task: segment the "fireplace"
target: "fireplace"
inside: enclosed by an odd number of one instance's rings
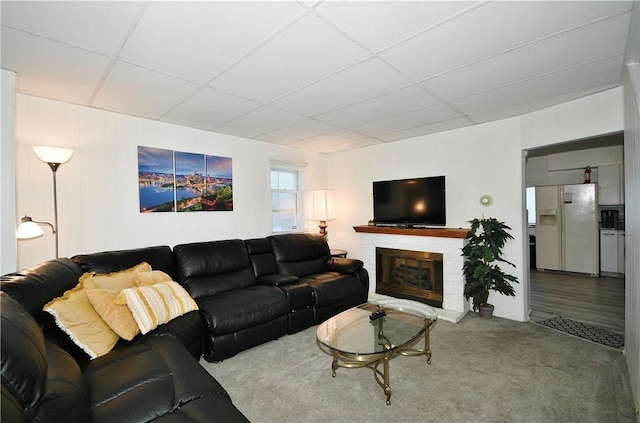
[[[420,301],[433,306],[442,308],[443,303],[443,254],[431,252],[416,251],[393,249],[376,247],[376,293]]]

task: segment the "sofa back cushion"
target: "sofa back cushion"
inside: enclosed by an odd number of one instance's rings
[[[201,297],[215,295],[222,292],[249,287],[256,284],[256,281],[245,245],[242,240],[225,240],[208,242],[184,244],[175,246],[174,250],[180,281],[191,295],[196,299]]]
[[[176,269],[173,255],[170,246],[156,246],[134,249],[102,252],[89,254],[78,255],[70,258],[87,272],[94,272],[100,274],[105,274],[128,269],[133,267],[143,262],[147,262],[153,270],[161,270],[176,280],[178,275]]]
[[[37,323],[25,309],[5,292],[0,292],[1,323],[1,362],[3,397],[2,407],[20,408],[26,421],[55,422],[88,421],[89,416],[89,395],[79,365],[66,351],[54,344],[45,341],[44,336]]]
[[[51,320],[50,316],[42,310],[44,305],[53,299],[63,295],[65,291],[72,289],[78,284],[79,277],[83,274],[83,269],[67,258],[60,258],[41,263],[30,268],[2,276],[0,280],[0,290],[8,294],[22,305],[27,312],[31,314],[38,323],[42,326],[49,324]]]
[[[316,234],[286,234],[282,235],[268,236],[277,265],[278,272],[283,274],[301,276],[320,273],[325,263],[331,258],[330,251],[327,241],[320,235]]]
[[[279,273],[273,254],[269,240],[265,238],[260,238],[256,239],[244,240],[256,279],[266,275]]]
[[[24,410],[34,406],[44,393],[47,365],[44,335],[35,321],[18,302],[4,292],[0,292],[1,325],[0,329],[1,341],[1,360],[2,384],[14,397]]]

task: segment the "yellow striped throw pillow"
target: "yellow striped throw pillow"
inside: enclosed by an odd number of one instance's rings
[[[197,310],[198,306],[193,299],[184,288],[174,281],[158,283],[153,285],[140,287],[123,289],[122,293],[126,299],[126,303],[139,327],[142,334],[145,334],[154,329],[159,325],[163,324],[190,311]]]

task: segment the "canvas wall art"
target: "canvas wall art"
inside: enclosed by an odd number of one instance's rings
[[[139,198],[140,212],[146,213],[153,212],[170,212],[175,211],[175,190],[174,159],[172,150],[144,147],[138,146],[138,170]]]
[[[140,211],[144,213],[174,211],[181,212],[204,211],[233,211],[233,201],[232,158],[139,146],[138,153]]]

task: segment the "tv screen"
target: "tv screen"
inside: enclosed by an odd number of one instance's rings
[[[374,224],[384,226],[442,226],[446,225],[445,182],[445,176],[429,177],[399,180],[373,182]]]

